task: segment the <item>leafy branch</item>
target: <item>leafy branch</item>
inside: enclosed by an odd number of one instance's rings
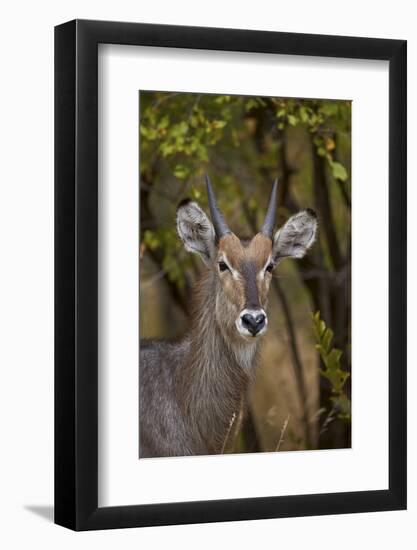
[[[316,348],[320,355],[322,363],[320,370],[320,374],[330,382],[332,395],[331,400],[333,404],[333,410],[329,412],[329,417],[334,415],[338,418],[346,420],[350,420],[351,416],[351,403],[344,390],[345,383],[351,374],[341,369],[341,359],[343,352],[336,348],[332,347],[333,332],[320,317],[320,311],[312,315],[314,330],[316,341]]]

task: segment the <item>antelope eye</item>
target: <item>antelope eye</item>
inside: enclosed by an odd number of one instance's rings
[[[221,261],[218,263],[219,269],[222,273],[223,272],[229,269],[226,263],[222,261]]]
[[[273,263],[269,263],[265,270],[266,271],[270,273],[271,273],[274,267],[274,264]]]

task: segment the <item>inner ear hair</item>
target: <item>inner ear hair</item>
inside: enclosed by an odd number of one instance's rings
[[[312,209],[306,209],[292,216],[284,225],[281,229],[276,232],[273,243],[273,257],[275,262],[286,257],[302,258],[315,241],[317,229],[317,215]]]
[[[214,257],[214,244],[215,238],[213,226],[205,213],[196,202],[186,199],[178,205],[177,212],[177,231],[179,236],[183,242],[186,249],[191,252],[199,254],[207,264],[210,259]]]

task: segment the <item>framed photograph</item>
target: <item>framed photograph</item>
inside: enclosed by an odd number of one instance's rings
[[[55,36],[55,523],[76,530],[84,530],[406,509],[406,41],[394,40],[76,20],[57,26]]]

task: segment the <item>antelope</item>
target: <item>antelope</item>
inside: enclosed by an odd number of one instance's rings
[[[302,258],[315,240],[317,225],[316,213],[309,208],[294,215],[278,230],[274,232],[277,204],[277,179],[273,186],[265,219],[261,229],[251,240],[240,240],[229,228],[217,204],[210,179],[206,174],[206,184],[211,221],[197,203],[187,199],[178,204],[176,218],[177,232],[186,250],[199,255],[207,268],[195,287],[191,301],[191,319],[186,334],[177,341],[149,340],[140,341],[140,442],[139,457],[157,457],[218,454],[222,452],[232,421],[239,412],[245,394],[255,375],[260,340],[268,329],[267,300],[273,271],[283,258]]]

